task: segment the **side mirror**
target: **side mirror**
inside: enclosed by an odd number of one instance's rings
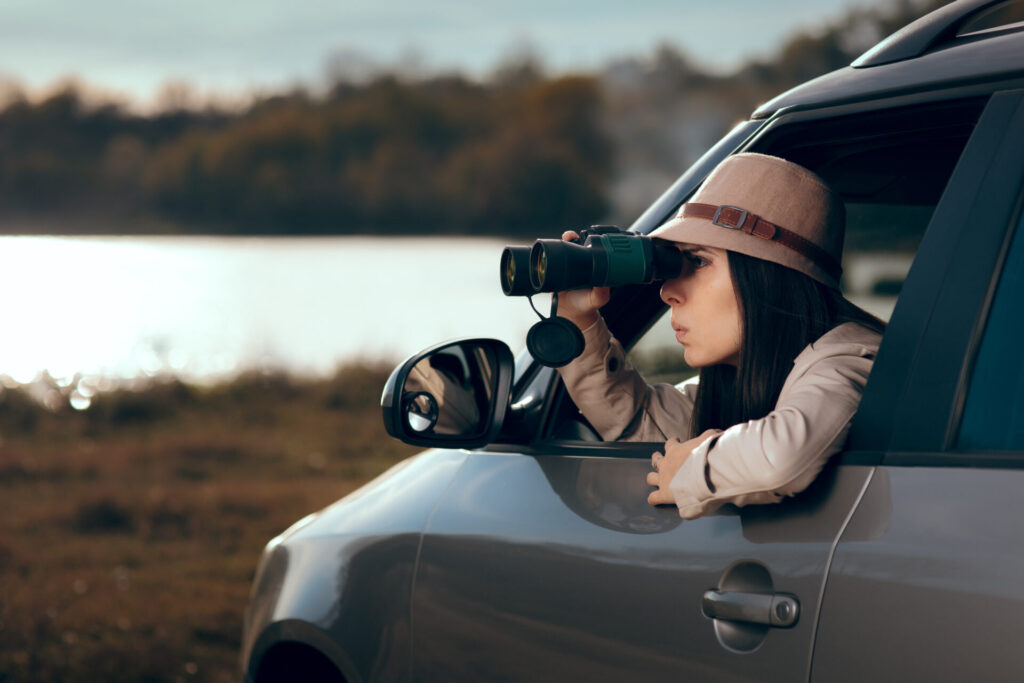
[[[470,339],[441,344],[414,355],[397,367],[386,383],[381,400],[383,420],[388,434],[404,442],[415,445],[472,448],[487,444],[497,436],[507,414],[514,367],[513,355],[506,343],[492,339]]]

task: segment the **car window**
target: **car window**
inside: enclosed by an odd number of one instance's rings
[[[1018,224],[996,291],[969,383],[969,387],[957,441],[957,447],[966,450],[1024,450],[1024,357],[1021,352],[1021,340],[1024,336],[1024,271],[1024,230]]]
[[[888,321],[928,223],[984,104],[983,98],[885,110],[776,126],[746,149],[789,159],[818,173],[844,198],[847,224],[841,285],[845,296],[858,306]],[[696,373],[684,364],[681,351],[666,320],[658,320],[630,350],[628,358],[651,383],[666,382],[677,383]]]

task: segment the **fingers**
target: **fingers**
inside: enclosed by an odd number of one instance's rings
[[[595,323],[599,317],[598,310],[610,301],[610,287],[595,287],[593,288],[576,290],[558,293],[559,315],[569,319],[581,329],[585,329]],[[579,233],[568,229],[560,235],[563,241],[574,241],[579,239]]]
[[[662,490],[661,486],[662,474],[658,471],[661,463],[666,456],[659,452],[655,452],[652,456],[652,465],[653,471],[647,473],[646,478],[646,482],[649,486],[656,487],[656,490],[650,493],[648,497],[648,503],[651,505],[662,505],[675,504],[674,498],[671,491]]]
[[[582,330],[595,323],[599,317],[598,308],[592,304],[592,290],[571,290],[558,293],[558,315],[569,319]]]
[[[674,505],[675,501],[670,492],[665,492],[659,489],[660,490],[653,491],[648,497],[648,503],[651,505]]]

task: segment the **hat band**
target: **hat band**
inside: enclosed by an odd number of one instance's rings
[[[697,218],[709,220],[715,225],[726,229],[737,230],[750,235],[778,243],[800,254],[809,259],[821,268],[831,277],[838,281],[842,268],[838,261],[816,244],[791,231],[768,221],[739,207],[728,205],[714,205],[698,203],[685,203],[678,216],[684,218]]]

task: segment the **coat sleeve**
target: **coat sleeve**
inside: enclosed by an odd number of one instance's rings
[[[698,446],[675,475],[670,486],[682,517],[689,519],[706,514],[726,503],[738,505],[776,502],[801,491],[812,482],[830,456],[842,448],[873,362],[873,350],[862,350],[861,355],[845,353],[826,356],[814,362],[797,376],[788,378],[775,409],[764,418],[735,425]]]
[[[670,438],[688,439],[696,389],[695,379],[676,386],[669,384],[648,385],[641,375],[629,362],[620,343],[612,337],[602,318],[583,332],[586,345],[582,355],[559,370],[568,392],[580,410],[605,441],[664,441]]]

